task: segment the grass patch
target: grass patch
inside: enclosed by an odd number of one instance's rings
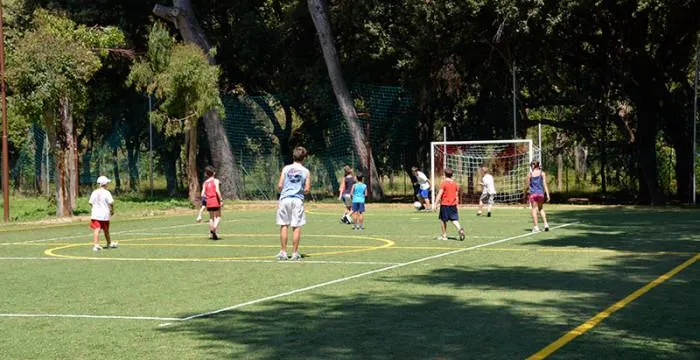
[[[0,345],[6,358],[61,359],[90,358],[112,359],[133,358],[165,359],[178,358],[322,359],[391,358],[525,358],[698,253],[700,228],[697,211],[622,207],[548,206],[551,232],[530,234],[529,210],[523,207],[495,208],[492,218],[476,217],[474,208],[461,208],[462,223],[469,234],[464,242],[435,240],[439,227],[435,213],[419,213],[406,206],[369,204],[363,233],[339,223],[340,207],[307,203],[308,224],[304,228],[300,247],[305,257],[301,262],[278,262],[273,259],[279,248],[274,204],[232,203],[225,208],[220,241],[207,240],[207,225],[194,223],[193,214],[175,216],[114,218],[111,233],[121,248],[94,253],[90,246],[91,234],[84,221],[62,224],[21,224],[0,229],[0,272],[4,294],[0,301]],[[700,355],[695,328],[700,319],[694,306],[700,301],[700,291],[696,284],[700,269],[696,263],[659,285],[554,353],[559,358],[591,357],[625,359],[652,358],[697,359]],[[136,212],[167,204],[123,200]],[[229,308],[211,316],[199,315]]]

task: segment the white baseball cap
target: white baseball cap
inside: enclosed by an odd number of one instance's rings
[[[111,180],[109,179],[105,176],[99,176],[97,179],[96,183],[100,185],[104,185],[108,184]]]

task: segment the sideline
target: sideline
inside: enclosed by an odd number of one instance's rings
[[[585,333],[596,326],[605,319],[617,311],[623,308],[655,287],[669,279],[693,264],[700,259],[700,253],[698,253],[693,257],[652,281],[606,309],[591,318],[566,334],[527,358],[527,360],[537,360],[544,359],[564,346],[579,336]]]

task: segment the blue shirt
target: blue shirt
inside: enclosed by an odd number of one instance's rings
[[[532,194],[544,194],[543,178],[540,174],[539,176],[531,176],[530,180],[529,189],[529,193]]]
[[[354,184],[354,189],[352,195],[352,202],[355,203],[365,203],[365,193],[367,186],[367,185],[363,183],[358,182]]]
[[[280,200],[287,198],[295,198],[304,199],[304,189],[306,180],[309,176],[309,170],[300,164],[295,163],[290,165],[285,166],[282,171],[283,177],[283,184],[280,196]]]

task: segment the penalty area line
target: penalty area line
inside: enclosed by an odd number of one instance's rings
[[[529,232],[527,233],[473,246],[431,256],[417,259],[409,262],[401,263],[334,280],[329,281],[297,289],[282,293],[249,301],[220,309],[193,315],[179,319],[182,321],[187,321],[199,318],[208,317],[221,313],[272,300],[328,286],[371,275],[403,267],[456,254],[506,242],[538,234]],[[577,223],[567,223],[550,228],[553,230],[573,225]],[[160,324],[160,326],[168,326],[165,324]]]

